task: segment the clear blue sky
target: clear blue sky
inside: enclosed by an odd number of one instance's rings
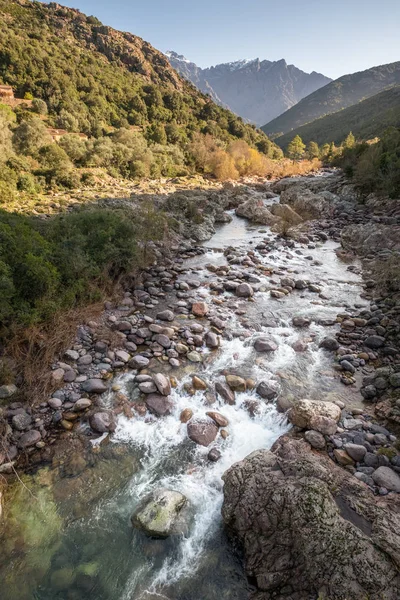
[[[315,70],[333,78],[377,65],[400,61],[400,0],[334,0],[330,3],[323,0],[110,0],[61,0],[61,4],[80,9],[84,13],[97,16],[103,23],[118,29],[131,32],[145,39],[161,51],[174,50],[203,67],[244,58],[257,58],[275,60],[282,58],[308,72]]]

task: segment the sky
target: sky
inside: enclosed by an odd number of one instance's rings
[[[307,72],[318,71],[332,78],[362,70],[378,65],[400,60],[400,0],[336,0],[329,2],[322,0],[109,0],[61,0],[61,4],[76,8],[89,15],[95,15],[105,24],[124,31],[128,31],[143,38],[161,51],[173,50],[184,55],[199,66],[204,67],[245,58],[249,59],[256,58],[272,60],[283,59]]]

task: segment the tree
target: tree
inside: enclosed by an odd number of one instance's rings
[[[167,143],[167,137],[164,125],[155,123],[147,128],[147,139],[152,142],[157,143],[164,145]]]
[[[320,152],[319,147],[317,143],[313,141],[310,141],[307,147],[307,154],[309,159],[311,160],[320,157]]]
[[[354,136],[351,131],[346,138],[343,144],[343,147],[346,148],[353,148],[355,145],[356,141]]]
[[[11,122],[8,116],[5,112],[0,111],[0,163],[4,162],[11,156],[13,152],[12,145],[12,134],[11,130],[9,126]]]
[[[51,138],[43,122],[37,118],[33,118],[28,121],[24,121],[15,129],[13,137],[13,145],[18,153],[26,155],[35,155],[41,147],[42,147],[52,142]]]
[[[38,114],[47,115],[48,111],[48,109],[47,105],[45,101],[39,98],[35,98],[32,102],[31,109]]]
[[[301,159],[304,154],[306,146],[299,135],[296,135],[293,139],[289,144],[287,148],[287,154],[293,161]]]

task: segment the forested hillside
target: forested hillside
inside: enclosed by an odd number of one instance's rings
[[[366,140],[381,136],[387,128],[393,126],[400,127],[400,87],[397,86],[384,91],[345,109],[318,119],[284,135],[277,137],[275,142],[284,149],[295,135],[299,135],[306,144],[313,140],[319,144],[330,143],[341,144],[351,130],[357,139]]]

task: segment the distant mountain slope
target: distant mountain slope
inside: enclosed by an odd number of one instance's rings
[[[314,121],[275,139],[276,143],[284,149],[295,135],[299,134],[305,144],[313,140],[319,144],[334,142],[338,144],[343,141],[351,130],[356,138],[365,140],[380,136],[389,126],[400,127],[400,85],[384,91],[345,109],[318,119]]]
[[[332,81],[323,75],[315,72],[308,74],[292,65],[287,65],[284,59],[274,62],[263,60],[241,60],[231,63],[224,63],[211,68],[202,69],[175,52],[170,51],[166,53],[172,66],[182,75],[202,91],[209,94],[218,103],[229,108],[245,119],[260,125],[282,113],[307,95]]]
[[[343,76],[304,98],[297,104],[275,119],[269,122],[261,128],[268,134],[284,134],[318,118],[345,108],[374,95],[387,88],[400,83],[400,61],[393,63],[379,66],[360,72]]]
[[[167,136],[170,143],[183,146],[196,132],[209,133],[226,142],[237,138],[244,139],[253,146],[258,141],[267,142],[263,133],[244,123],[239,117],[216,105],[178,74],[171,66],[165,55],[137,36],[105,26],[95,16],[86,16],[78,10],[64,7],[56,3],[45,4],[28,0],[0,0],[0,84],[11,85],[17,98],[32,97],[44,100],[47,106],[49,125],[98,137],[117,128],[138,127],[154,142],[164,144]]]

